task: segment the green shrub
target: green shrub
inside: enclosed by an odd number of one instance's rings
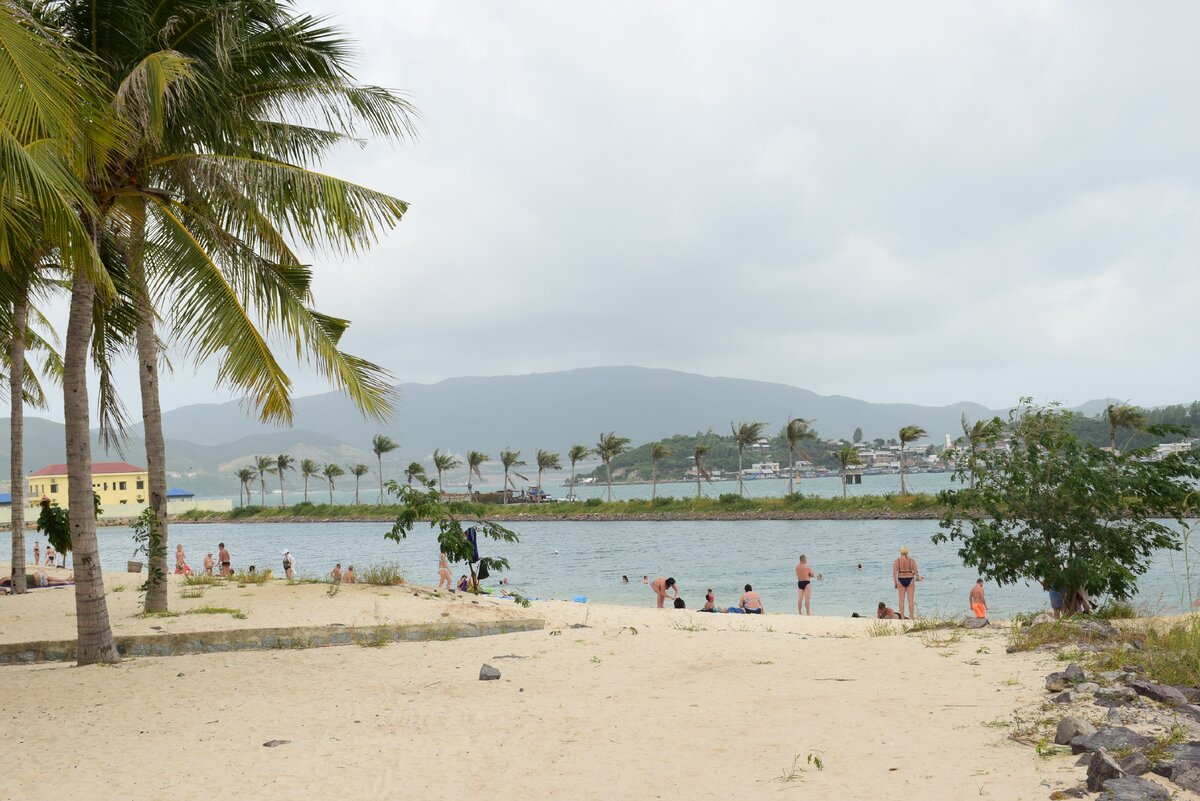
[[[261,570],[251,573],[244,571],[238,572],[231,576],[230,580],[240,585],[251,584],[261,585],[270,581],[273,576],[271,568]]]
[[[217,576],[201,573],[184,576],[184,586],[213,586],[221,583],[221,579]]]
[[[1138,617],[1137,611],[1132,604],[1124,601],[1110,600],[1102,606],[1095,612],[1095,616],[1104,619],[1112,620],[1121,619],[1134,619]]]
[[[357,571],[356,575],[359,583],[383,586],[391,586],[405,583],[404,577],[397,562],[390,562],[377,565],[369,565]]]
[[[602,499],[597,497],[592,497],[594,498],[589,498],[584,501],[584,505],[588,507],[596,507],[602,504]]]

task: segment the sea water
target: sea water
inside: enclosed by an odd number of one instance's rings
[[[918,614],[956,615],[967,610],[967,594],[978,576],[961,562],[955,544],[931,544],[939,525],[933,520],[834,520],[800,521],[742,520],[737,521],[601,522],[530,521],[504,524],[520,535],[520,543],[480,542],[481,554],[510,560],[509,588],[533,598],[570,600],[581,595],[594,602],[647,606],[655,604],[654,594],[641,579],[674,576],[688,608],[700,608],[710,587],[720,606],[735,606],[745,584],[751,584],[762,598],[768,613],[796,613],[797,594],[794,567],[801,552],[824,578],[813,583],[812,612],[819,615],[872,615],[880,600],[894,607],[897,600],[890,569],[900,547],[907,544],[925,579],[916,586]],[[282,550],[291,549],[301,576],[325,577],[336,562],[359,567],[382,562],[397,562],[410,582],[436,585],[438,549],[433,531],[424,523],[400,544],[384,538],[389,523],[300,523],[252,523],[172,524],[170,531],[170,568],[174,570],[174,545],[183,544],[191,568],[200,571],[206,552],[216,555],[218,543],[226,542],[235,570],[272,568],[277,576],[282,576]],[[1200,564],[1200,554],[1193,547],[1182,552],[1156,552],[1149,572],[1140,579],[1136,604],[1147,612],[1176,612],[1200,595],[1200,576],[1191,580],[1189,566]],[[985,588],[992,617],[1046,608],[1046,595],[1035,582],[1000,587],[989,583]],[[129,528],[116,527],[99,530],[101,560],[104,571],[123,571],[134,550]],[[467,572],[465,565],[453,565],[454,579]],[[499,574],[484,582],[488,587],[498,584]]]

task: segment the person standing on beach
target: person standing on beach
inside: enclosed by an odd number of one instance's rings
[[[174,573],[188,576],[192,575],[192,571],[186,560],[184,550],[182,544],[177,544],[175,556],[176,565]]]
[[[46,550],[46,566],[56,567],[56,562],[57,554],[53,545],[48,543]]]
[[[231,557],[223,542],[219,543],[218,558],[220,565],[220,573],[222,577],[227,577],[231,576],[233,572],[231,568]]]
[[[203,562],[204,570],[207,575],[213,575],[214,560],[211,552],[208,552],[205,557]]]
[[[440,552],[438,569],[439,581],[437,589],[441,589],[443,584],[448,591],[453,591],[452,576],[448,562],[448,558],[445,552]]]
[[[40,566],[40,544],[35,540],[33,548],[33,566]]]
[[[657,608],[663,609],[668,590],[673,590],[674,593],[673,598],[679,598],[679,591],[674,577],[658,577],[650,583],[650,587],[656,593],[657,599]]]
[[[915,619],[915,582],[923,580],[919,573],[918,565],[909,555],[909,548],[903,545],[900,549],[900,556],[893,562],[893,574],[894,586],[898,592],[898,612],[903,618],[906,598],[908,602],[908,613],[909,619]]]
[[[976,618],[985,619],[987,616],[987,605],[984,590],[984,581],[980,577],[970,591],[969,596],[969,605]]]
[[[289,581],[293,580],[295,561],[293,557],[288,549],[284,549],[282,555],[282,559],[285,576]]]
[[[811,583],[814,577],[814,572],[808,564],[806,554],[801,554],[795,569],[798,591],[798,614],[811,614]]]

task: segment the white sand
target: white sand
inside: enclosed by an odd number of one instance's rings
[[[201,615],[150,621],[132,618],[138,598],[135,588],[108,595],[118,632],[157,626],[247,626],[428,620],[502,614],[545,616],[546,631],[466,640],[127,660],[119,666],[80,668],[59,664],[0,668],[6,764],[29,766],[0,783],[0,797],[32,798],[36,787],[52,787],[54,797],[175,798],[302,798],[317,793],[356,798],[699,799],[817,798],[844,799],[1040,799],[1083,778],[1070,756],[1044,760],[1007,738],[1006,728],[984,725],[1043,702],[1042,677],[1057,664],[1044,654],[1006,655],[1004,631],[963,632],[961,641],[941,647],[918,635],[869,637],[869,620],[727,615],[563,603],[535,604],[532,609],[417,597],[407,588],[346,587],[331,599],[322,586],[211,589],[203,600],[182,601],[173,587],[172,605],[207,604],[244,608],[248,619]],[[24,599],[0,599],[0,639],[71,634],[71,591],[53,589]],[[480,682],[476,676],[485,661],[504,672],[499,682]],[[261,745],[272,738],[293,741],[275,749]],[[823,770],[807,763],[808,754],[821,758]],[[798,761],[793,781],[780,781]]]

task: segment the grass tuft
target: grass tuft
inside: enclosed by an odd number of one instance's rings
[[[390,562],[366,566],[357,572],[357,582],[379,586],[392,586],[402,584],[406,581],[398,563]]]

